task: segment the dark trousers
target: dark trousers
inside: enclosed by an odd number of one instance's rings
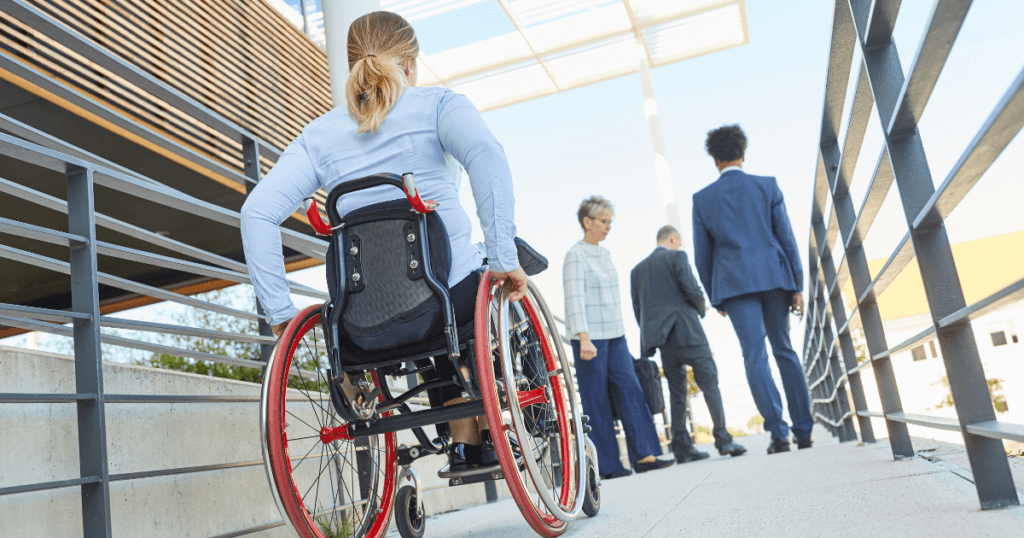
[[[580,359],[580,344],[578,340],[572,340],[576,371],[584,413],[588,415],[592,430],[589,435],[598,451],[598,462],[601,474],[607,474],[622,469],[609,400],[614,399],[626,437],[629,460],[634,463],[638,460],[651,455],[657,456],[662,454],[661,445],[626,343],[625,337],[602,340],[591,340],[597,349],[596,357],[588,361]]]
[[[716,448],[732,442],[732,435],[727,431],[723,403],[718,383],[718,372],[709,345],[684,346],[676,343],[676,330],[672,331],[666,345],[660,348],[662,367],[668,382],[670,397],[670,408],[672,424],[672,449],[677,458],[693,448],[693,440],[686,427],[686,397],[688,386],[686,366],[692,367],[696,384],[702,392],[713,422],[713,433]]]
[[[729,298],[723,301],[723,306],[733,325],[741,346],[747,378],[755,404],[764,420],[764,428],[771,433],[773,439],[789,437],[789,426],[782,417],[782,405],[781,398],[770,370],[765,342],[767,336],[780,373],[795,438],[800,441],[810,439],[813,423],[808,389],[802,365],[790,342],[789,329],[789,309],[793,292],[776,289]]]

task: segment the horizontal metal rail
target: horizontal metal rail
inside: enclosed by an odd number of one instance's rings
[[[101,481],[100,477],[88,477],[81,478],[32,484],[0,488],[0,497],[7,495],[63,488],[67,487],[80,486],[87,484],[94,484]]]

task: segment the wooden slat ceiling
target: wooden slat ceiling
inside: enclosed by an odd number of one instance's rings
[[[262,0],[27,0],[35,7],[272,145],[282,150],[299,133],[304,125],[332,108],[326,54]],[[0,11],[0,49],[5,53],[88,95],[112,109],[169,138],[241,172],[241,144],[230,139],[60,45]]]

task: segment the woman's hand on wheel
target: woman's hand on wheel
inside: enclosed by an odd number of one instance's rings
[[[291,319],[290,319],[278,324],[272,326],[272,332],[276,337],[280,337],[283,333]]]
[[[507,286],[511,286],[510,301],[513,302],[518,301],[526,295],[528,288],[527,284],[528,278],[521,266],[514,270],[506,273],[492,271],[491,274],[494,279],[500,282],[505,282]]]

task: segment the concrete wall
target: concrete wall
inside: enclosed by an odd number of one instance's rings
[[[240,468],[116,482],[110,485],[112,528],[114,537],[180,538],[211,537],[280,520],[261,464]],[[258,403],[136,404],[107,404],[108,461],[111,474],[125,473],[236,462],[263,461],[259,439]],[[74,404],[0,404],[0,487],[78,478],[77,420]],[[0,497],[0,536],[13,538],[82,536],[80,487],[68,488]],[[105,391],[110,394],[217,395],[259,395],[259,385],[109,362],[104,364]],[[74,393],[74,360],[67,356],[0,346],[0,393]],[[427,491],[424,497],[428,515],[486,503],[484,485],[449,488],[435,473],[444,463],[443,455],[420,459],[415,466]],[[264,538],[289,536],[284,527],[249,535]],[[500,499],[510,495],[502,482],[497,487]],[[411,442],[412,436],[406,433],[398,442]]]

